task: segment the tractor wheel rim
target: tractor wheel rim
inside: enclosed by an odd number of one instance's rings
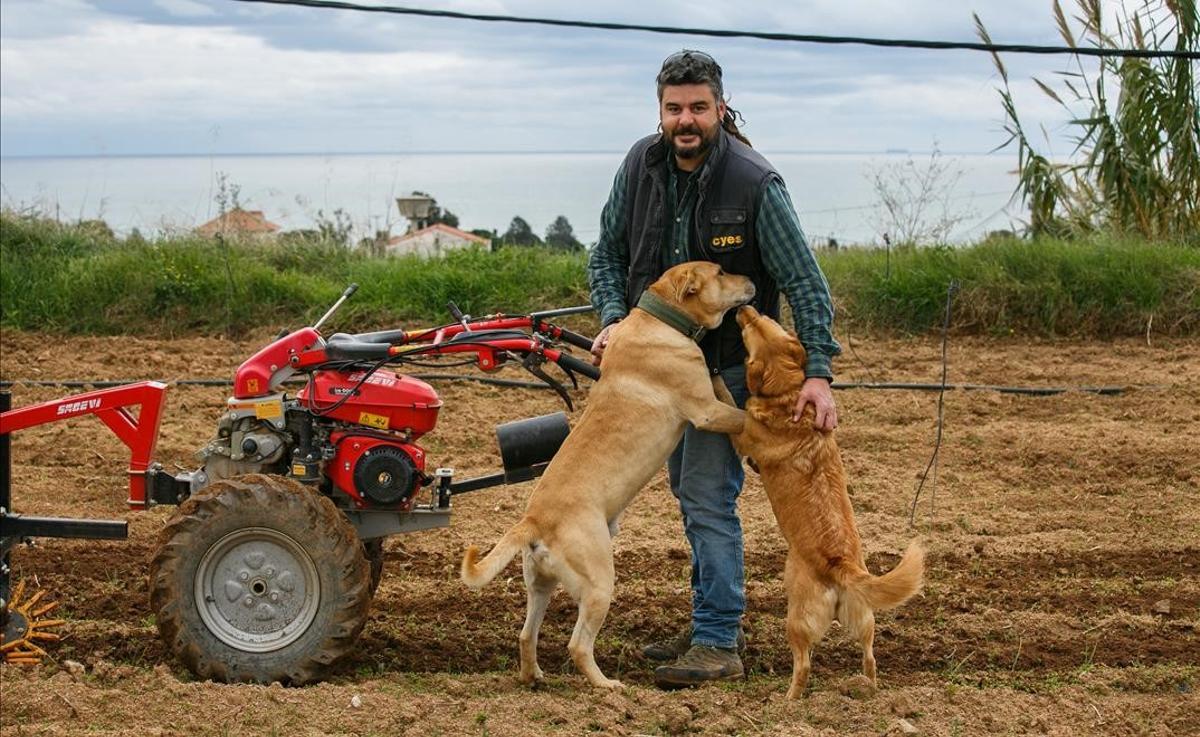
[[[320,582],[316,567],[311,557],[300,544],[286,534],[267,528],[253,527],[232,531],[212,545],[199,562],[195,579],[195,599],[201,618],[211,633],[226,645],[245,652],[264,653],[284,648],[302,636],[316,617],[320,600]]]

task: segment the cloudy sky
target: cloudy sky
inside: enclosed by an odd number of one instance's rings
[[[1003,141],[996,75],[989,56],[981,52],[898,50],[553,28],[261,5],[222,0],[4,0],[0,5],[0,149],[3,156],[116,154],[416,151],[618,151],[655,126],[657,113],[653,78],[663,57],[682,47],[707,49],[722,63],[731,104],[743,113],[756,146],[769,151],[877,151],[897,149],[983,152]],[[971,12],[980,13],[997,43],[1059,44],[1049,0],[812,0],[797,3],[777,0],[561,3],[547,0],[395,0],[394,4],[456,11],[710,28],[975,41]],[[1032,87],[1031,75],[1049,78],[1066,63],[1065,57],[1007,57],[1024,116],[1058,132],[1064,115]]]

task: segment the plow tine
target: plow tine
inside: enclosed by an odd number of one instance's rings
[[[65,619],[41,619],[44,615],[56,609],[61,602],[43,602],[46,590],[34,590],[27,599],[23,598],[27,590],[25,579],[17,582],[11,602],[6,603],[8,613],[13,619],[6,620],[5,629],[10,640],[0,644],[0,662],[16,665],[37,665],[49,654],[36,642],[56,642],[62,639],[61,635],[47,630],[67,624]],[[0,642],[6,635],[0,633]]]
[[[15,608],[20,601],[24,591],[25,585],[25,580],[21,579],[17,584],[14,590],[9,603],[8,604],[9,608]]]
[[[61,603],[56,601],[46,605],[35,611],[31,611],[31,616],[36,617],[42,616],[56,609]]]
[[[45,590],[39,590],[30,598],[28,602],[22,605],[22,609],[28,609],[36,605],[39,600],[45,595]]]

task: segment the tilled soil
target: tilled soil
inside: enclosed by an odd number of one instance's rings
[[[531,484],[499,487],[457,498],[451,527],[392,538],[387,542],[385,574],[358,648],[327,683],[300,689],[198,682],[181,667],[157,635],[147,597],[146,566],[170,508],[130,513],[124,505],[126,453],[121,443],[93,418],[46,425],[14,435],[14,509],[25,514],[128,519],[128,541],[42,540],[13,552],[15,574],[45,588],[69,623],[42,667],[0,667],[0,733],[5,735],[122,734],[406,735],[675,734],[898,734],[909,725],[923,734],[1175,735],[1200,733],[1200,452],[1200,346],[1183,342],[1062,343],[956,339],[950,345],[949,382],[995,385],[1125,387],[1116,397],[1075,391],[1046,398],[967,390],[946,393],[943,444],[909,527],[913,497],[937,436],[938,395],[914,391],[839,390],[840,442],[870,569],[879,573],[894,565],[910,538],[921,537],[929,548],[925,593],[898,610],[879,614],[876,644],[881,690],[871,695],[857,677],[861,654],[836,628],[816,650],[809,696],[796,703],[783,699],[790,668],[781,577],[786,550],[757,477],[750,473],[740,506],[746,535],[747,680],[672,694],[656,690],[639,646],[683,626],[689,610],[688,553],[674,500],[661,473],[626,512],[616,544],[617,597],[596,647],[600,668],[628,685],[621,693],[594,693],[574,671],[566,651],[576,608],[560,591],[547,614],[539,652],[548,683],[529,691],[515,682],[516,640],[526,605],[518,562],[478,594],[457,581],[458,561],[466,543],[491,544],[519,517]],[[264,340],[67,338],[9,332],[0,337],[0,376],[3,380],[224,378]],[[552,392],[437,380],[445,404],[436,430],[421,440],[433,466],[450,465],[463,477],[494,472],[500,463],[491,428],[502,422],[561,409]],[[935,338],[857,340],[839,361],[840,381],[938,382],[942,346]],[[228,388],[172,387],[155,457],[171,468],[192,468],[194,452],[210,438]],[[68,390],[16,384],[12,392],[16,407],[63,396]],[[586,401],[586,388],[572,393],[578,407]],[[508,368],[499,377],[523,378]]]

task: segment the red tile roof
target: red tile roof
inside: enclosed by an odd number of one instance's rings
[[[487,239],[448,225],[441,223],[436,223],[425,228],[388,239],[388,245],[396,245],[432,231],[439,231],[462,239],[481,244],[486,244],[490,241]]]
[[[208,236],[223,233],[253,234],[272,233],[280,230],[280,226],[267,220],[262,211],[249,211],[236,208],[200,226],[195,231],[200,234]]]

